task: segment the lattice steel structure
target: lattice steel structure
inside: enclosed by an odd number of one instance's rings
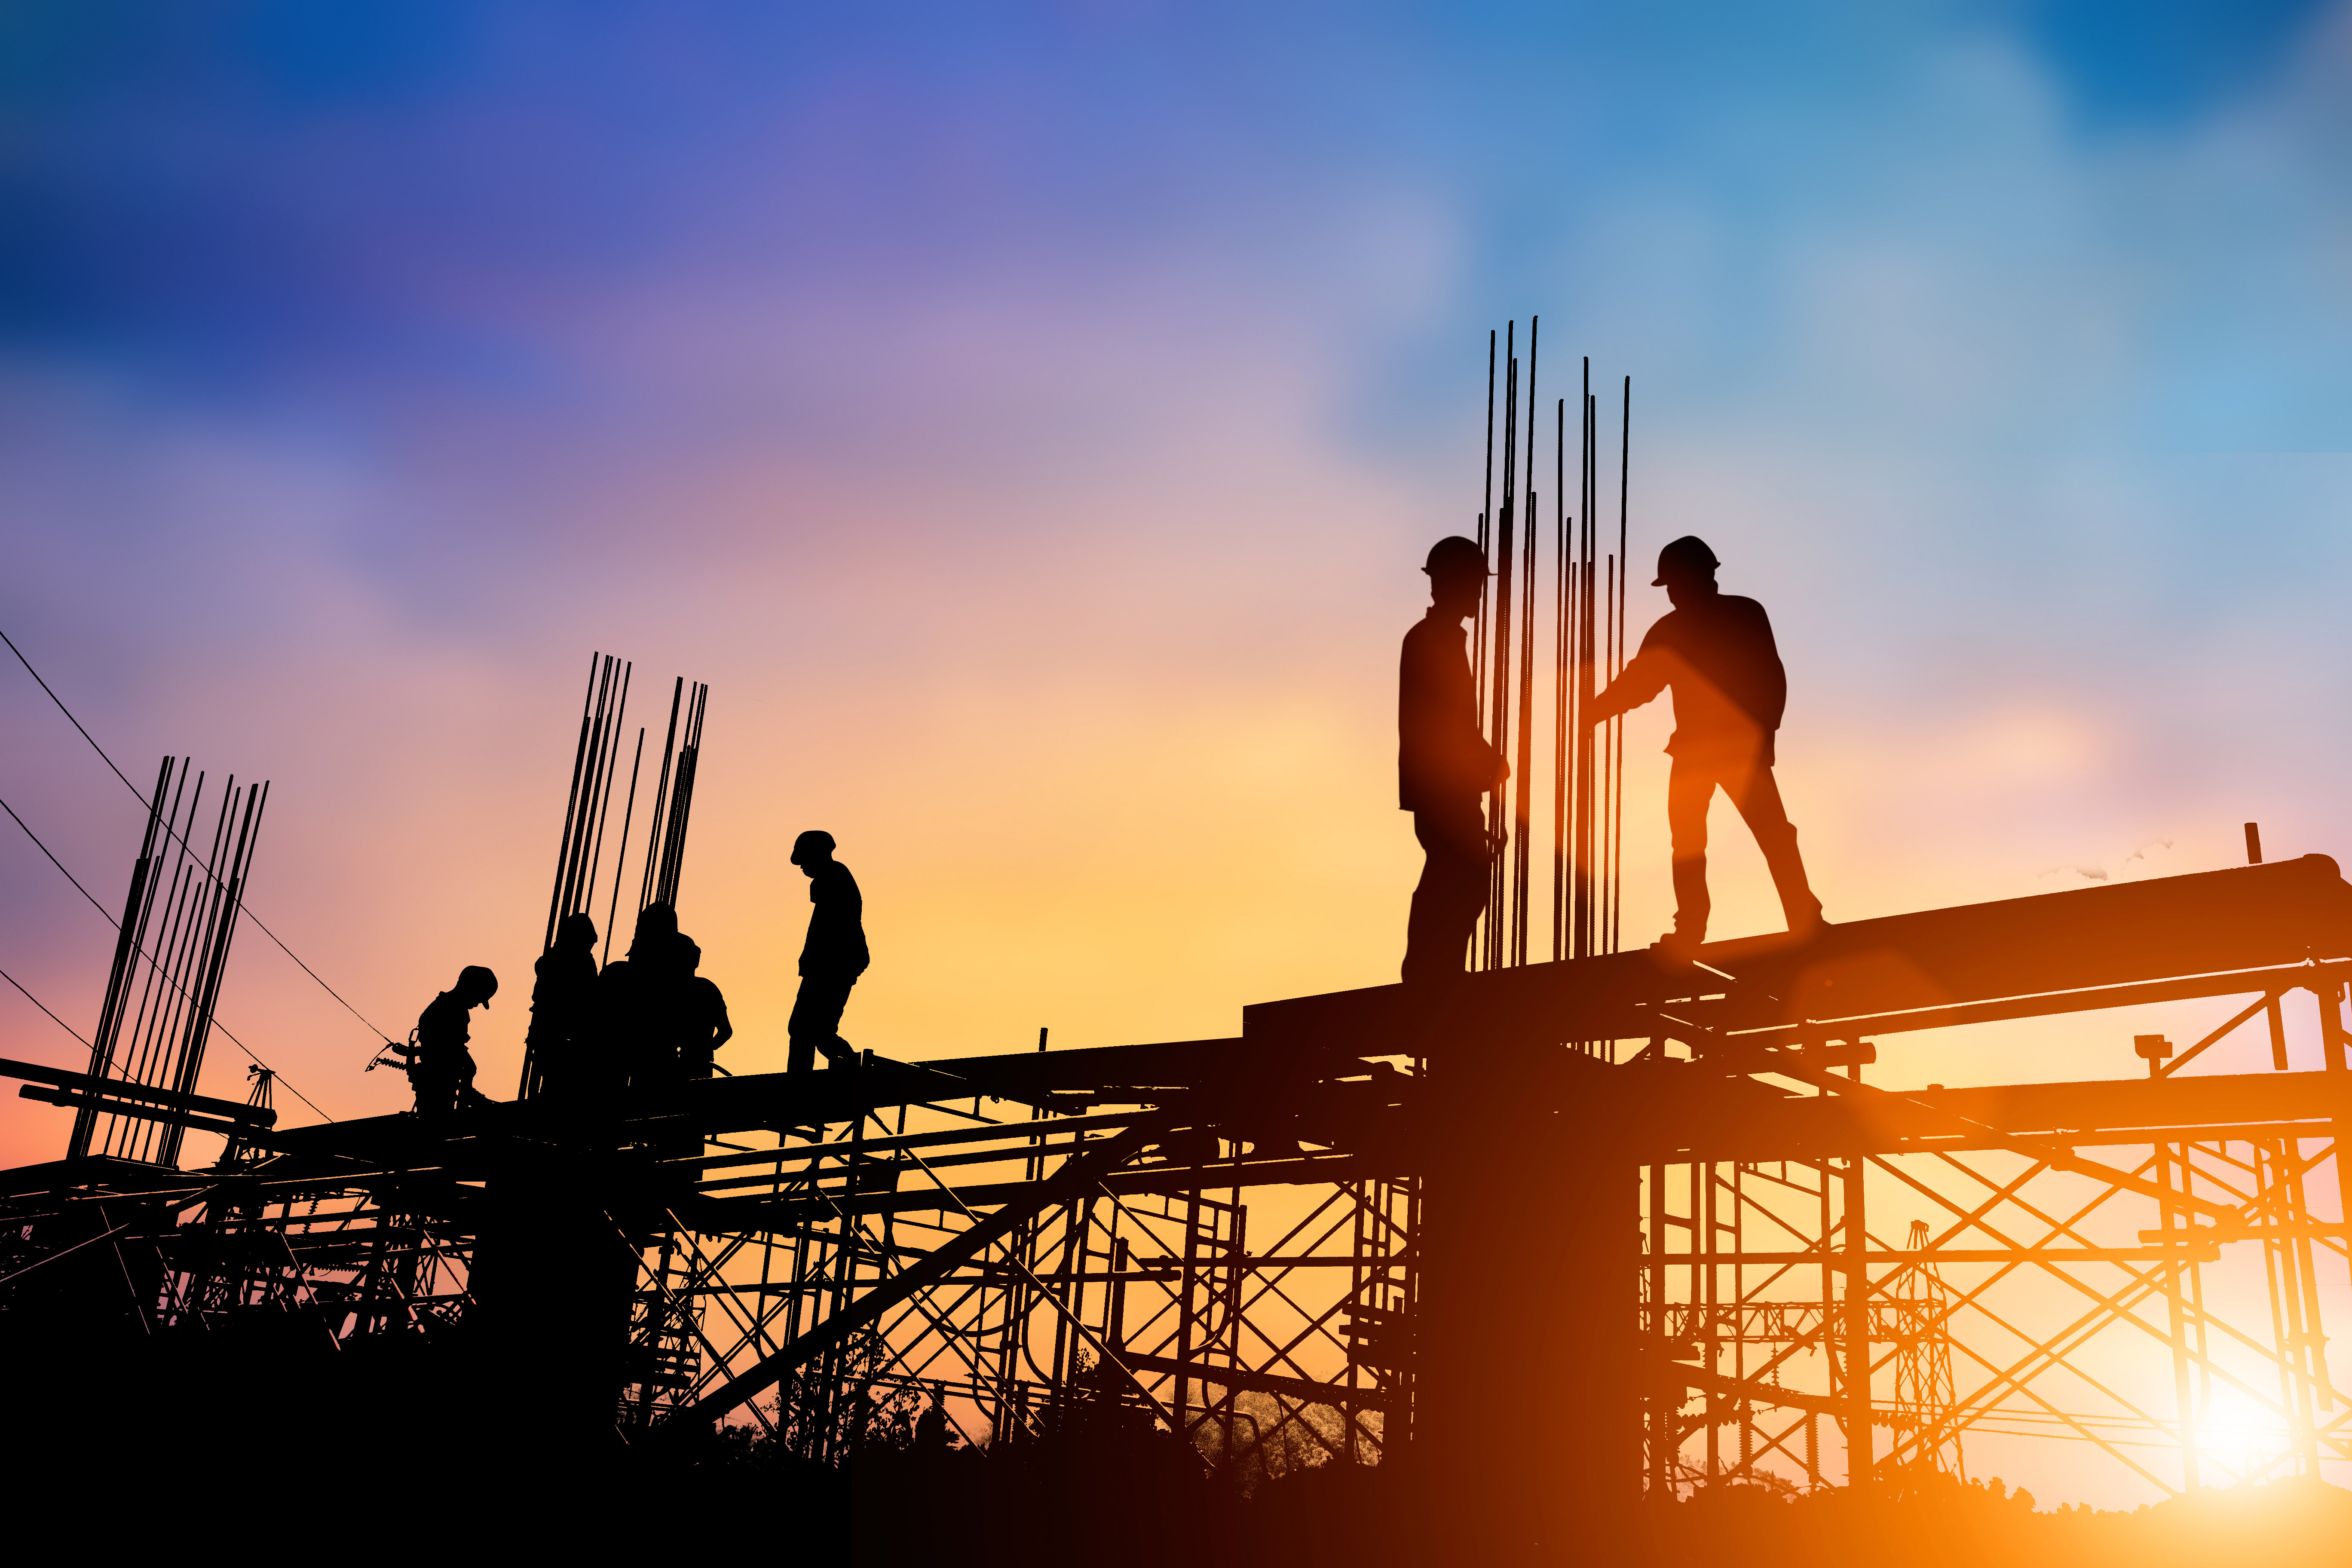
[[[1742,1480],[1901,1488],[1997,1433],[2042,1431],[2094,1447],[2159,1492],[2219,1479],[2315,1470],[2352,1458],[2352,1417],[2326,1364],[2323,1305],[2347,1288],[2339,1128],[2352,1103],[2342,1005],[2352,956],[2352,887],[2321,858],[1843,926],[1802,950],[1769,939],[1716,944],[1687,970],[1635,952],[1497,971],[1432,994],[1391,987],[1248,1007],[1240,1037],[688,1082],[601,1121],[519,1101],[442,1128],[405,1116],[286,1130],[255,1104],[143,1102],[93,1080],[54,1085],[110,1110],[234,1134],[247,1153],[205,1171],[92,1158],[10,1173],[0,1337],[73,1313],[129,1333],[206,1328],[263,1310],[345,1347],[385,1337],[564,1349],[534,1394],[579,1428],[652,1441],[719,1419],[755,1422],[820,1461],[936,1402],[972,1442],[1015,1442],[1075,1400],[1119,1400],[1244,1469],[1276,1439],[1370,1463],[1412,1447],[1422,1476],[1515,1532],[1599,1528],[1652,1494]],[[2176,1057],[2144,1040],[2145,1076],[1970,1089],[1885,1090],[1865,1081],[1875,1035],[2203,997],[2240,997],[2217,1029]],[[2319,1068],[2202,1076],[2175,1071],[2277,1008],[2315,1007]]]

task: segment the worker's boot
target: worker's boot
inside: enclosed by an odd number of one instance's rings
[[[1664,955],[1685,962],[1690,961],[1704,943],[1712,907],[1706,883],[1705,855],[1677,857],[1671,861],[1672,880],[1676,898],[1675,928],[1660,938],[1654,947]]]
[[[1784,902],[1784,914],[1789,932],[1800,941],[1810,941],[1819,936],[1828,923],[1822,916],[1822,907],[1818,900],[1808,895],[1803,903],[1794,910],[1790,910]]]
[[[1787,931],[1800,940],[1811,940],[1824,926],[1822,903],[1811,889],[1797,842],[1797,832],[1791,825],[1783,833],[1759,837],[1759,842],[1782,906]]]

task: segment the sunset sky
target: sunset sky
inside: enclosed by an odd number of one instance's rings
[[[828,827],[865,888],[875,962],[843,1025],[856,1045],[904,1058],[1226,1034],[1245,1002],[1392,980],[1417,855],[1393,792],[1395,644],[1424,604],[1422,552],[1477,510],[1486,330],[1540,314],[1549,375],[1633,376],[1633,553],[1696,531],[1773,615],[1793,684],[1780,773],[1832,920],[2235,864],[2251,818],[2273,856],[2349,850],[2344,572],[2352,563],[2352,6],[2099,0],[1767,5],[467,4],[250,5],[19,4],[0,11],[0,626],[134,780],[169,752],[273,786],[249,905],[367,1020],[394,1037],[470,962],[507,983],[476,1037],[487,1089],[510,1095],[591,650],[636,660],[640,708],[680,674],[712,689],[680,917],[734,1007],[736,1070],[780,1068],[806,886],[784,859],[797,829]],[[103,904],[121,904],[142,810],[14,659],[2,660],[0,795]],[[404,1080],[362,1069],[378,1037],[250,927],[232,962],[219,1018],[326,1114],[403,1110]],[[84,1035],[97,1014],[113,934],[13,822],[0,825],[0,967]],[[1889,1082],[2125,1075],[2130,1027],[2114,1017],[1888,1048]],[[1658,707],[1631,724],[1628,931],[1645,942],[1667,919]],[[1719,934],[1777,921],[1759,859],[1719,808]],[[16,991],[0,987],[0,1055],[79,1067],[82,1047]],[[0,1161],[60,1154],[68,1112],[0,1098]],[[216,1041],[203,1087],[242,1098],[244,1058]],[[1635,631],[1667,606],[1637,586]]]

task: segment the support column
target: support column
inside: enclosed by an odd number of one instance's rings
[[[1432,1063],[1426,1147],[1433,1150],[1419,1234],[1421,1289],[1413,1459],[1432,1561],[1519,1563],[1577,1551],[1604,1561],[1628,1540],[1641,1480],[1639,1341],[1640,1169],[1620,1147],[1620,1072],[1554,1045]]]
[[[1875,1444],[1871,1392],[1870,1288],[1867,1261],[1868,1246],[1865,1183],[1866,1156],[1858,1150],[1847,1155],[1843,1182],[1845,1292],[1843,1306],[1846,1362],[1845,1368],[1846,1428],[1849,1487],[1867,1491],[1874,1482]],[[1848,1077],[1860,1080],[1861,1064],[1849,1064]]]
[[[2188,1337],[2188,1315],[2182,1285],[2183,1265],[2176,1257],[2161,1265],[2168,1310],[2168,1334],[2173,1362],[2177,1413],[2184,1489],[2193,1492],[2201,1485],[2196,1434],[2196,1416],[2192,1389],[2192,1363]],[[2168,1247],[2174,1245],[2183,1210],[2169,1200],[2173,1155],[2170,1147],[2158,1142],[2154,1147],[2153,1173],[2156,1184],[2167,1196],[2158,1200],[2158,1226]],[[2185,1159],[2181,1161],[2182,1192],[2189,1190],[2189,1170]],[[2178,1236],[2183,1245],[2187,1237]]]

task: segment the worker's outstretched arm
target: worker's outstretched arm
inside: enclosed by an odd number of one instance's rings
[[[1583,715],[1587,725],[1596,725],[1654,700],[1664,688],[1672,675],[1664,654],[1645,648],[1621,672],[1620,677],[1587,706]]]

